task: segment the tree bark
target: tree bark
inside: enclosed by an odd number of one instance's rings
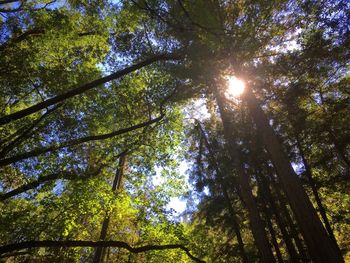
[[[278,204],[279,209],[281,217],[285,219],[284,220],[288,226],[290,235],[293,239],[298,250],[298,253],[302,262],[310,262],[310,258],[307,253],[303,240],[300,238],[299,234],[299,230],[297,226],[295,224],[291,216],[284,197],[283,198],[281,191],[281,187],[274,181],[276,180],[270,180],[270,181],[274,188],[277,196]]]
[[[273,246],[274,246],[278,262],[281,263],[285,262],[283,260],[283,259],[279,246],[278,241],[277,243],[276,233],[273,227],[272,220],[272,215],[270,209],[271,208],[266,207],[266,203],[264,203],[262,204],[264,212],[266,216],[266,223],[268,227],[270,233]]]
[[[314,182],[311,168],[308,163],[304,154],[304,152],[298,135],[296,135],[297,146],[299,151],[300,156],[301,156],[305,172],[307,178],[312,191],[317,205],[324,224],[329,236],[334,243],[338,250],[340,254],[341,253],[332,229],[325,210],[318,192],[315,182]]]
[[[247,103],[251,115],[263,140],[264,145],[269,153],[278,173],[279,179],[301,230],[301,232],[307,245],[309,253],[313,261],[317,263],[320,262],[344,262],[343,258],[328,235],[321,222],[315,210],[292,167],[277,137],[269,123],[267,118],[260,107],[259,103],[252,92],[247,88],[244,97]]]
[[[288,252],[291,262],[299,262],[300,259],[296,250],[293,244],[291,235],[288,233],[286,224],[282,218],[274,200],[273,196],[270,189],[268,179],[262,174],[260,170],[257,166],[258,164],[257,160],[253,156],[253,162],[256,167],[256,177],[262,198],[264,202],[270,206],[270,208],[266,208],[267,212],[269,212],[270,217],[272,218],[272,214],[274,214],[277,226],[280,230]]]

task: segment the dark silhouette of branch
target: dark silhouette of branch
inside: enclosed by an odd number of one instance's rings
[[[146,1],[141,2],[141,5],[138,1],[132,0],[130,1],[138,8],[143,11],[148,12],[153,16],[159,19],[159,21],[163,22],[164,23],[170,27],[181,32],[183,32],[185,29],[177,18],[173,17],[171,18],[173,19],[177,22],[175,23],[171,22],[170,19],[168,19],[164,18],[161,14],[162,12],[169,16],[171,16],[171,14],[165,10],[159,9],[154,9],[150,7]]]
[[[21,1],[22,0],[2,0],[1,2],[0,0],[0,5],[6,4],[13,3]]]
[[[46,32],[44,29],[36,28],[32,29],[29,29],[23,33],[16,37],[11,38],[1,45],[0,46],[0,51],[2,51],[11,46],[12,45],[19,43],[25,40],[30,36],[36,37],[41,36]],[[98,32],[94,31],[86,31],[88,32],[84,32],[78,33],[79,38],[80,37],[89,36],[98,34]]]
[[[98,86],[108,82],[119,78],[153,63],[157,61],[171,60],[175,60],[179,59],[179,55],[169,54],[160,54],[133,65],[101,78],[72,89],[67,92],[44,101],[27,108],[8,115],[3,116],[0,120],[0,126],[25,117],[41,110],[50,106],[58,103],[72,97],[83,93]]]
[[[65,247],[63,248],[72,247],[114,247],[123,248],[133,253],[141,253],[154,250],[158,250],[179,249],[185,252],[189,258],[196,262],[203,263],[206,262],[194,256],[190,253],[189,249],[184,246],[180,244],[154,245],[148,245],[137,247],[131,247],[128,243],[120,241],[86,241],[78,240],[56,241],[45,240],[43,241],[29,241],[11,244],[5,245],[0,247],[0,255],[7,253],[9,253],[23,249],[39,247],[54,247],[58,248]]]
[[[59,179],[76,180],[86,179],[95,176],[99,174],[103,166],[102,166],[92,171],[87,172],[85,171],[78,172],[76,171],[62,171],[44,176],[39,177],[37,180],[30,182],[19,187],[13,190],[3,194],[0,194],[0,201],[4,201],[12,197],[20,194],[32,189],[34,189],[40,185],[45,183],[51,181]],[[84,175],[79,176],[79,173],[84,173]]]
[[[45,33],[46,32],[42,29],[34,28],[35,29],[30,29],[18,36],[19,37],[12,38],[8,40],[0,46],[0,51],[2,51],[11,45],[18,43],[19,43],[25,40],[30,36],[39,36]]]
[[[19,252],[9,253],[1,256],[1,258],[6,258],[20,256],[31,254],[27,251],[21,251]]]
[[[18,1],[12,0],[3,0],[5,1],[0,1],[0,5],[2,4],[6,4],[18,2],[20,3],[19,7],[11,9],[11,8],[8,9],[0,8],[0,13],[13,13],[21,11],[36,11],[40,10],[45,9],[50,5],[56,2],[58,0],[53,0],[46,3],[43,6],[34,8],[29,7],[25,5],[27,1],[28,0],[16,0]]]
[[[105,140],[119,135],[124,134],[137,129],[148,126],[161,120],[165,116],[163,111],[161,109],[161,115],[158,117],[138,124],[109,133],[105,134],[88,136],[80,138],[67,141],[57,145],[53,145],[46,147],[38,148],[34,150],[20,154],[7,158],[0,160],[0,167],[26,159],[40,155],[49,152],[53,152],[63,148],[70,147],[91,141]]]
[[[58,104],[58,105],[48,110],[33,123],[27,128],[23,128],[23,126],[19,131],[24,129],[24,131],[17,136],[13,141],[9,142],[6,146],[2,148],[0,152],[0,156],[4,156],[15,147],[22,141],[27,138],[33,133],[33,129],[37,127],[46,117],[59,108],[63,104]],[[17,133],[16,131],[15,136]]]
[[[224,36],[225,34],[215,32],[215,30],[223,30],[219,28],[210,28],[202,25],[193,20],[193,19],[189,13],[186,9],[181,0],[177,0],[178,3],[181,9],[182,9],[186,16],[193,25],[209,33],[214,35],[215,36],[219,37],[220,36]]]
[[[21,0],[17,1],[11,0],[5,0],[0,2],[0,5],[13,3],[18,2],[21,4],[16,8],[10,9],[12,8],[7,9],[9,8],[0,8],[0,13],[12,13],[16,12],[21,11],[26,1],[27,0]]]

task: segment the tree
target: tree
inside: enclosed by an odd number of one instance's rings
[[[18,262],[34,261],[71,262],[204,262],[285,262],[343,262],[350,250],[345,233],[349,230],[349,133],[347,127],[349,116],[348,66],[349,58],[349,4],[336,0],[314,1],[240,1],[194,0],[70,1],[63,4],[59,1],[0,1],[0,163],[1,257]],[[233,75],[246,81],[246,89],[240,98],[232,98],[227,93],[227,78]],[[171,197],[187,196],[188,207],[180,219],[175,220],[168,206]],[[189,177],[195,187],[186,189],[184,176],[177,171],[181,162],[190,166]],[[127,156],[127,165],[123,165],[123,156]],[[198,102],[204,102],[204,106],[197,108]]]

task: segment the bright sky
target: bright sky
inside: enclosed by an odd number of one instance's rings
[[[194,122],[194,118],[200,120],[206,119],[210,117],[210,115],[207,108],[205,99],[196,99],[192,100],[184,110],[185,119],[190,125]],[[182,200],[181,198],[172,198],[169,203],[167,207],[169,209],[174,209],[176,212],[174,217],[178,217],[186,210],[186,200]],[[189,188],[191,188],[188,182],[188,176],[187,171],[189,168],[189,163],[185,161],[181,161],[179,166],[178,171],[180,175],[185,177]],[[164,182],[164,180],[161,176],[162,167],[158,167],[154,170],[156,170],[156,175],[153,179],[153,184],[158,185]]]
[[[204,120],[210,118],[210,114],[206,106],[206,100],[202,98],[196,99],[191,101],[185,109],[184,113],[189,124],[194,123],[194,118],[200,120]],[[228,84],[228,88],[227,92],[228,96],[232,98],[236,98],[244,92],[245,85],[244,81],[233,76],[227,77]],[[172,198],[170,202],[167,207],[169,209],[174,209],[178,217],[186,208],[186,201],[179,198]],[[189,163],[183,160],[180,164],[179,171],[180,175],[182,175],[186,178],[188,183],[188,175],[186,172],[189,168]],[[161,180],[160,176],[161,167],[157,171],[156,181]],[[208,188],[205,188],[203,192],[206,194],[210,194]],[[190,189],[192,185],[188,185]]]
[[[169,209],[173,209],[176,211],[176,215],[178,216],[182,213],[183,213],[186,208],[186,201],[179,198],[172,198],[167,207]],[[189,167],[188,168],[188,164],[185,160],[180,163],[179,170],[180,175],[184,175],[187,181],[188,181],[188,177],[186,173]]]

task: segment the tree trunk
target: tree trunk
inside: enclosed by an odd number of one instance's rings
[[[120,190],[122,184],[121,183],[123,178],[125,167],[126,154],[124,152],[124,154],[120,156],[119,161],[118,167],[114,178],[112,187],[112,191],[117,194]],[[105,241],[107,234],[108,227],[110,219],[110,216],[107,214],[104,219],[101,230],[99,240],[101,241]],[[106,248],[104,247],[97,247],[95,250],[94,258],[93,259],[93,263],[98,263],[103,262],[104,255]]]
[[[295,224],[291,216],[284,197],[283,198],[281,191],[281,187],[274,181],[276,180],[271,180],[271,182],[276,192],[279,208],[280,214],[283,219],[284,216],[284,220],[289,227],[289,231],[290,235],[294,240],[295,244],[297,248],[302,262],[310,262],[310,259],[306,251],[303,240],[300,238],[299,234],[299,230]]]
[[[281,184],[289,202],[308,248],[309,253],[313,261],[318,263],[319,262],[344,262],[343,258],[328,235],[299,180],[290,163],[277,137],[269,123],[267,118],[260,107],[258,101],[250,90],[248,88],[244,97],[247,103],[251,115],[263,140],[264,145],[269,153],[278,173]]]
[[[266,204],[267,202],[270,206],[271,211],[275,216],[276,221],[277,225],[281,231],[282,236],[284,241],[286,245],[287,250],[290,257],[290,261],[293,262],[299,262],[300,260],[297,252],[293,244],[291,235],[288,233],[286,225],[280,214],[275,203],[274,198],[270,190],[268,181],[267,180],[263,175],[259,174],[257,174],[257,178],[258,182],[262,189],[262,194],[266,199]]]
[[[246,253],[245,253],[243,240],[241,234],[237,218],[232,204],[229,195],[227,188],[223,180],[222,172],[220,170],[218,165],[213,151],[206,134],[205,133],[200,123],[198,121],[198,125],[206,147],[209,153],[210,159],[215,170],[217,175],[220,186],[222,190],[223,195],[228,207],[229,212],[232,220],[232,225],[237,239],[239,250],[240,256],[242,260],[243,263],[248,263],[248,258]],[[235,190],[239,191],[239,188]]]
[[[301,157],[302,159],[303,165],[305,169],[305,173],[312,191],[316,201],[319,211],[328,234],[336,247],[338,248],[340,254],[340,249],[335,238],[334,234],[329,221],[327,217],[325,209],[323,205],[314,181],[313,179],[311,167],[309,165],[305,157],[303,149],[298,135],[296,135],[297,146]]]
[[[272,222],[272,217],[271,213],[270,208],[266,207],[266,204],[262,204],[264,212],[264,213],[266,216],[266,223],[268,227],[270,233],[273,246],[274,246],[278,262],[281,263],[285,262],[283,260],[283,259],[279,246],[278,241],[277,243],[276,233],[273,227]]]
[[[272,253],[270,244],[265,231],[264,225],[261,219],[258,211],[256,202],[253,195],[249,182],[249,178],[244,169],[243,164],[240,160],[239,152],[236,146],[235,142],[232,137],[232,129],[228,115],[225,110],[223,99],[220,95],[218,91],[214,88],[214,93],[219,109],[222,120],[224,131],[224,136],[228,146],[231,159],[237,171],[237,181],[240,187],[241,191],[242,198],[245,206],[248,212],[248,215],[254,239],[258,248],[260,256],[262,262],[271,263],[276,261]]]

